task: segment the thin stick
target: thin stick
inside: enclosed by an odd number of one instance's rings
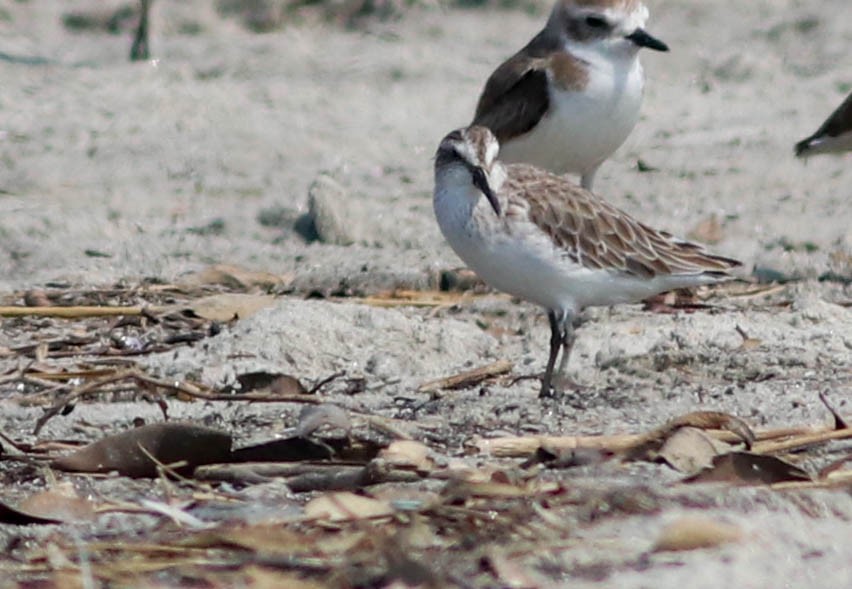
[[[0,316],[13,317],[21,317],[28,316],[39,317],[76,318],[114,316],[136,316],[145,314],[162,312],[166,309],[162,307],[132,306],[94,306],[42,307],[0,306]]]
[[[504,360],[499,361],[454,375],[434,380],[422,384],[417,388],[418,392],[426,392],[437,391],[443,389],[458,389],[473,386],[489,378],[510,372],[513,367],[512,361]]]
[[[123,370],[89,382],[74,389],[62,398],[52,406],[46,409],[44,413],[37,421],[32,435],[38,435],[42,427],[53,417],[60,412],[71,402],[86,394],[96,390],[104,385],[125,379],[132,375],[135,370]]]
[[[819,392],[818,395],[820,400],[833,416],[835,429],[844,429],[849,427],[849,426],[843,417],[839,413],[830,403],[827,397],[827,391],[823,392]]]
[[[618,434],[616,435],[581,436],[539,436],[505,437],[478,440],[474,442],[479,452],[500,457],[527,457],[535,453],[542,446],[557,450],[568,450],[580,447],[605,449],[617,452],[631,449],[650,440],[648,434]],[[765,441],[783,437],[796,436],[823,435],[827,433],[799,427],[800,428],[782,428],[775,430],[766,430],[755,433],[755,439]],[[742,442],[742,437],[732,432],[721,430],[708,430],[709,434],[722,441],[735,443]],[[764,449],[754,448],[755,452],[766,453]],[[836,439],[843,438],[839,435]]]
[[[196,399],[211,401],[285,402],[315,404],[321,404],[325,400],[314,395],[297,394],[272,396],[274,395],[252,393],[240,394],[218,394],[199,390],[200,385],[196,386],[177,381],[168,381],[155,378],[143,373],[136,368],[116,371],[112,374],[77,387],[64,396],[52,406],[37,420],[33,435],[37,435],[46,422],[60,412],[66,406],[73,401],[83,396],[94,392],[105,385],[122,380],[129,379],[154,387],[161,388]]]
[[[817,432],[803,435],[787,440],[775,442],[768,441],[764,443],[755,444],[753,450],[758,453],[765,454],[771,454],[788,451],[801,449],[826,442],[836,440],[848,439],[852,438],[852,428],[846,428],[846,429]]]

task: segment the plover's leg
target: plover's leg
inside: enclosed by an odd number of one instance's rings
[[[554,310],[548,310],[548,317],[551,330],[550,347],[549,356],[545,372],[542,378],[542,385],[539,396],[540,398],[544,398],[552,396],[551,385],[553,371],[559,351],[563,344],[563,324],[562,319]]]
[[[589,171],[582,174],[580,183],[582,188],[591,191],[596,173],[600,166],[600,164]]]

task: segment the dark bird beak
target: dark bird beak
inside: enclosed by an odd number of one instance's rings
[[[665,43],[650,35],[643,28],[637,28],[634,32],[624,37],[640,47],[644,47],[655,50],[665,52],[670,50]]]
[[[472,169],[473,184],[485,195],[497,216],[499,217],[501,213],[501,207],[498,199],[492,190],[488,182],[487,178],[483,169],[479,167]]]

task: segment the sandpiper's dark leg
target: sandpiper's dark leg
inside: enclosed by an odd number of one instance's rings
[[[563,345],[564,340],[563,331],[563,323],[560,316],[559,317],[555,311],[549,310],[548,315],[551,331],[550,347],[549,356],[545,372],[542,379],[542,385],[539,396],[541,398],[545,398],[553,396],[553,392],[551,388],[554,367],[560,349]]]
[[[151,0],[140,0],[140,17],[131,49],[130,56],[131,61],[147,60],[150,56],[148,27],[149,19],[150,4]]]
[[[575,331],[573,321],[573,316],[567,313],[563,318],[561,327],[562,335],[562,355],[560,360],[559,367],[555,374],[556,380],[562,380],[572,349],[575,339]]]

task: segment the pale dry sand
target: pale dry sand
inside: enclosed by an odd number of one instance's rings
[[[33,1],[8,5],[9,20],[0,22],[0,292],[52,284],[98,285],[150,277],[170,281],[210,263],[224,262],[294,276],[295,296],[314,290],[372,292],[395,286],[429,286],[438,271],[461,265],[438,233],[431,211],[431,155],[443,134],[469,121],[480,86],[493,68],[541,27],[545,15],[497,10],[418,10],[399,21],[372,25],[358,33],[310,23],[259,36],[217,16],[208,2],[154,3],[153,62],[130,64],[127,37],[65,32],[58,18],[63,11],[92,3]],[[144,360],[157,373],[221,384],[248,369],[282,370],[312,381],[340,369],[367,378],[368,391],[356,397],[332,397],[346,407],[424,421],[458,443],[474,432],[575,433],[642,431],[689,410],[708,409],[733,412],[757,426],[826,424],[830,417],[815,396],[825,390],[847,416],[852,408],[852,286],[852,156],[815,158],[805,164],[792,158],[792,144],[813,131],[849,91],[850,78],[848,0],[713,2],[651,3],[649,30],[669,44],[672,53],[643,55],[649,79],[642,120],[625,145],[599,172],[595,188],[606,198],[652,224],[683,235],[713,214],[722,222],[718,252],[743,259],[747,275],[756,264],[802,278],[770,298],[714,300],[715,311],[673,315],[643,313],[636,307],[589,311],[570,367],[587,389],[554,406],[538,403],[533,382],[462,392],[434,401],[414,390],[423,381],[497,359],[513,359],[520,375],[542,369],[546,350],[546,323],[537,308],[498,297],[439,311],[391,310],[289,298],[199,346]],[[852,500],[848,492],[779,495],[757,490],[707,492],[717,517],[741,523],[749,539],[743,546],[654,559],[646,569],[618,568],[602,584],[621,587],[843,587],[852,585]],[[320,173],[328,173],[349,192],[340,209],[356,226],[357,244],[344,247],[305,242],[293,229],[293,221],[307,210],[307,189]],[[563,564],[611,563],[648,549],[663,524],[679,513],[669,508],[662,516],[629,518],[578,531],[580,537],[601,538],[610,548],[576,548],[565,553]],[[242,441],[267,438],[292,420],[297,408],[173,405],[172,414],[216,422],[233,430]],[[90,405],[49,423],[42,436],[71,436],[76,419],[127,426],[134,415],[157,416],[148,405]],[[26,433],[40,412],[3,401],[2,430]],[[657,485],[663,466],[636,473],[616,471],[607,474]],[[278,227],[262,226],[257,216],[274,209],[286,220]],[[225,230],[211,235],[193,230],[222,219]],[[577,587],[602,585],[581,575],[562,579]],[[737,326],[761,344],[744,350]],[[188,21],[202,25],[197,35],[179,33]],[[816,281],[828,272],[847,281]],[[656,171],[639,173],[639,158]]]

